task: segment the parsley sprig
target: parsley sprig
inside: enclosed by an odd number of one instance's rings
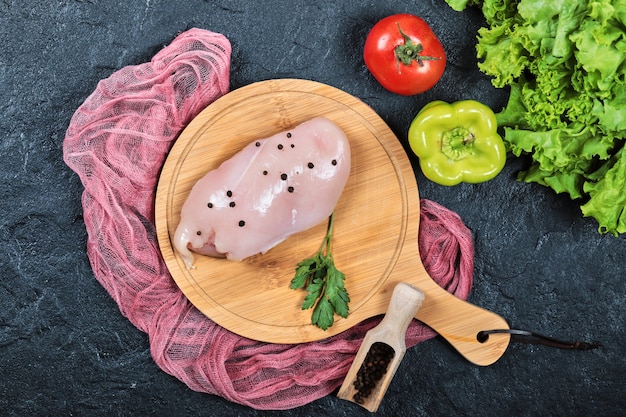
[[[331,253],[331,240],[333,228],[334,216],[334,211],[329,218],[327,233],[319,249],[315,255],[298,263],[295,275],[290,284],[290,288],[295,289],[305,288],[307,293],[302,304],[302,310],[314,308],[311,323],[326,331],[334,322],[334,313],[346,319],[349,312],[348,304],[350,299],[344,284],[345,275],[335,267],[333,257]]]

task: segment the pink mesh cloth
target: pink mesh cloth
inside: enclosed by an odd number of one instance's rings
[[[230,43],[223,35],[193,28],[179,35],[147,63],[123,68],[99,83],[96,89],[75,112],[68,128],[64,144],[64,160],[79,176],[84,186],[82,201],[88,238],[87,252],[96,278],[118,304],[121,312],[139,329],[149,335],[152,356],[160,368],[184,382],[191,389],[221,396],[229,400],[258,409],[288,409],[305,404],[330,393],[340,385],[366,332],[378,322],[379,318],[370,319],[350,330],[322,341],[295,345],[267,344],[243,338],[220,327],[195,309],[180,291],[169,274],[159,251],[154,224],[154,201],[159,172],[170,148],[183,127],[207,105],[228,91],[229,81]],[[422,200],[419,245],[426,269],[439,284],[460,298],[467,298],[472,282],[474,248],[471,234],[456,214],[431,201]],[[434,336],[433,331],[414,320],[408,330],[407,343],[409,347]]]

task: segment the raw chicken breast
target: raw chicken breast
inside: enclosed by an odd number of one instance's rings
[[[194,257],[192,251],[199,254],[238,260],[260,253],[264,253],[293,234],[310,228],[326,220],[334,210],[349,176],[351,159],[349,143],[345,134],[337,125],[325,118],[316,117],[292,129],[267,138],[254,141],[198,181],[193,187],[181,210],[181,220],[174,235],[174,246],[189,269],[193,268]]]

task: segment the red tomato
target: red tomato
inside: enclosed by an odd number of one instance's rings
[[[364,58],[366,66],[379,83],[388,90],[401,95],[413,95],[421,93],[433,87],[443,75],[446,63],[446,56],[442,45],[427,23],[419,17],[409,14],[396,14],[380,20],[371,30],[366,40],[364,50]]]

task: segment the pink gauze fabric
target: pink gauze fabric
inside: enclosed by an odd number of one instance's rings
[[[87,252],[96,278],[117,303],[122,314],[138,328],[149,335],[151,354],[160,368],[184,382],[191,389],[221,396],[231,401],[259,409],[289,409],[305,404],[333,392],[341,384],[366,331],[379,322],[380,318],[372,318],[343,333],[318,342],[291,345],[269,344],[243,338],[220,327],[194,308],[174,283],[160,254],[154,223],[154,201],[159,173],[169,150],[180,132],[203,108],[228,91],[229,86],[230,42],[222,35],[199,29],[192,29],[178,36],[147,63],[123,68],[103,80],[73,115],[64,140],[64,160],[79,176],[84,187],[82,199],[86,228],[88,233]],[[456,213],[424,198],[421,202],[421,224],[418,242],[424,265],[435,281],[459,298],[467,299],[472,283],[474,246],[471,234]],[[414,319],[406,336],[408,348],[435,335],[431,330]]]

